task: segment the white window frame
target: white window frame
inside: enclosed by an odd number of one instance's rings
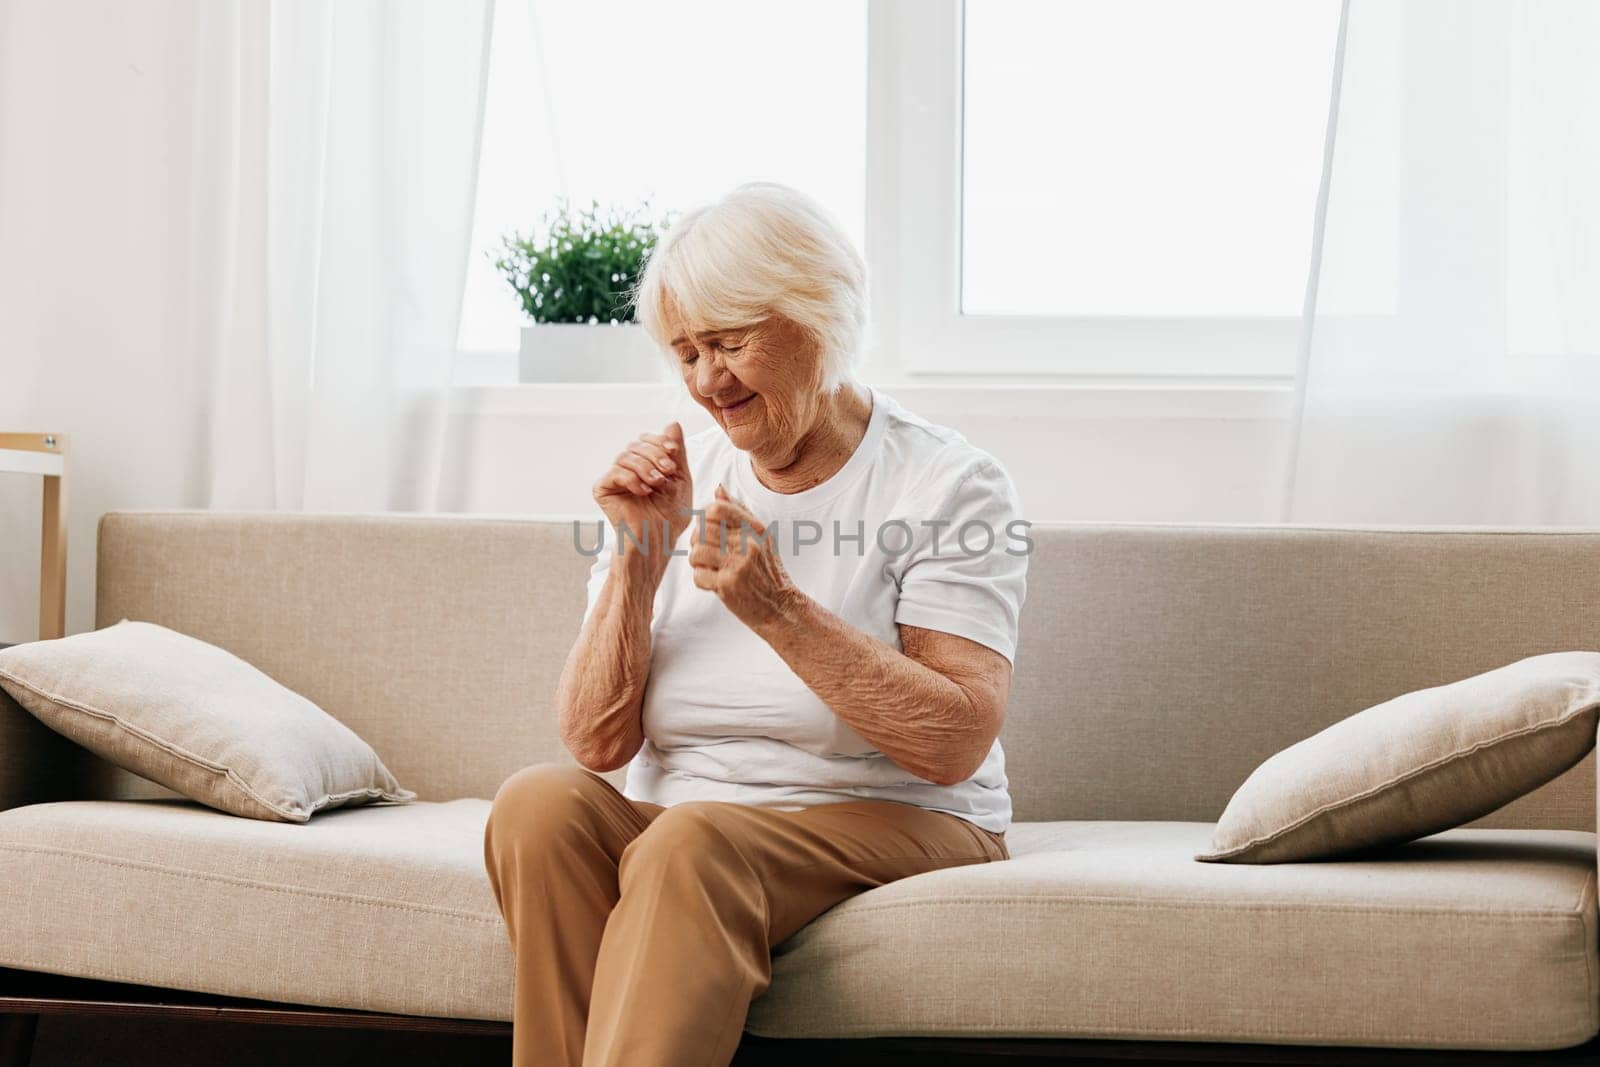
[[[963,0],[869,0],[866,209],[866,253],[873,284],[874,346],[867,367],[877,375],[915,379],[1092,378],[1235,378],[1293,380],[1301,317],[1006,316],[965,314],[961,312]]]

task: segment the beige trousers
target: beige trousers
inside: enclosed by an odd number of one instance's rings
[[[541,763],[523,769],[504,782],[494,799],[484,841],[487,871],[515,953],[514,1062],[518,1067],[599,1065],[637,1067],[725,1067],[735,1055],[750,1004],[770,983],[770,950],[831,906],[859,892],[925,871],[1010,858],[1003,835],[992,833],[955,816],[893,801],[851,800],[791,812],[721,801],[686,802],[668,807],[626,798],[603,778],[580,767]]]

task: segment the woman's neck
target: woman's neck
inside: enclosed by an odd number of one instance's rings
[[[790,454],[792,458],[780,466],[769,467],[752,454],[752,467],[758,480],[773,492],[785,494],[799,493],[822,483],[839,471],[849,459],[864,438],[871,414],[873,402],[869,391],[855,382],[851,382],[826,397],[819,417]]]

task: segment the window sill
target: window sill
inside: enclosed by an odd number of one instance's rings
[[[1107,418],[1177,419],[1287,420],[1293,411],[1294,391],[1292,383],[1267,379],[1247,382],[1107,382],[1085,383],[1043,382],[937,382],[870,379],[911,411],[933,419],[955,416],[1094,419]],[[671,417],[689,412],[699,415],[678,383],[537,383],[456,387],[451,410],[460,415],[630,415]]]

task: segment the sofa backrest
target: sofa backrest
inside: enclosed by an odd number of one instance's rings
[[[1360,709],[1412,689],[1441,684],[1539,652],[1600,648],[1600,531],[1072,523],[1036,526],[1012,697],[1002,737],[1017,821],[1076,819],[1215,820],[1239,782],[1266,756]],[[322,706],[371,742],[403,783],[428,799],[492,795],[503,778],[530,762],[573,762],[558,740],[551,698],[581,619],[588,560],[574,549],[571,521],[481,517],[167,510],[107,513],[99,526],[96,628],[129,618],[159,623],[225,647]],[[1483,821],[1483,825],[1594,828],[1593,755],[1576,769]],[[139,795],[127,779],[105,786],[110,795]]]

